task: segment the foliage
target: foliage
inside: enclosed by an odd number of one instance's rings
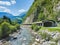
[[[51,40],[52,39],[51,35],[47,34],[49,33],[43,32],[45,33],[40,32],[40,34],[42,37],[42,39],[46,39]]]
[[[10,24],[5,22],[1,24],[2,35],[2,39],[3,38],[7,36],[9,36],[9,32],[10,30],[9,25]]]
[[[2,37],[2,31],[0,26],[0,40]]]
[[[0,18],[0,24],[4,21],[2,20],[4,19]]]
[[[34,28],[36,25],[37,24],[32,24],[31,28],[34,29]]]
[[[0,39],[3,38],[7,37],[8,36],[10,35],[8,34],[15,32],[20,29],[20,24],[19,24],[15,21],[11,21],[10,18],[9,18],[5,16],[4,17],[0,19],[1,20],[0,23]]]
[[[20,29],[20,24],[16,24],[15,27],[18,29]]]
[[[11,25],[10,28],[10,33],[16,32],[17,30],[17,28],[16,27]]]
[[[3,16],[3,21],[5,21],[11,24],[11,19],[5,16]]]
[[[35,25],[37,24],[34,24],[30,27],[35,31],[40,31],[38,30],[42,27]]]
[[[27,16],[26,17],[29,16],[33,14],[35,16],[33,20],[35,20],[35,21],[40,21],[40,20],[54,20],[57,21],[58,14],[57,11],[54,11],[55,8],[59,2],[60,0],[35,0],[27,13]],[[36,16],[35,15],[36,15]],[[36,17],[37,17],[37,18]],[[36,18],[36,19],[35,19]]]
[[[43,20],[45,19],[45,15],[42,13],[40,13],[38,17],[38,21]]]
[[[47,30],[52,32],[56,31],[60,32],[60,27],[41,27],[40,31],[41,30]]]
[[[13,20],[15,21],[12,21],[11,25],[15,26],[17,23],[17,21]]]

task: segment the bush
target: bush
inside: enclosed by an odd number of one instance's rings
[[[0,26],[0,40],[2,37],[2,31]]]
[[[40,31],[38,30],[42,27],[35,25],[37,24],[34,24],[30,27],[35,31]]]
[[[16,30],[20,29],[20,24],[16,24],[15,27],[18,29]]]
[[[0,26],[0,38],[4,38],[8,36],[10,35],[8,34],[15,32],[19,29],[20,29],[20,25],[18,24],[17,24],[14,26],[7,22],[3,22]]]
[[[31,28],[34,29],[37,25],[36,24],[32,24]]]
[[[39,31],[40,28],[37,26],[35,26],[34,29],[35,31]]]
[[[14,26],[18,23],[16,21],[12,21],[12,24],[10,24]]]
[[[17,28],[16,27],[11,25],[10,28],[10,33],[16,32],[17,30]]]
[[[10,18],[9,18],[5,16],[4,17],[0,19],[1,20],[0,23],[0,39],[4,38],[8,36],[10,35],[8,34],[10,34],[17,31],[19,28],[20,30],[20,24],[19,24],[15,21],[11,21]]]
[[[6,22],[3,22],[1,25],[2,37],[3,38],[7,37],[8,35],[9,37],[10,30],[10,26],[9,28],[10,24]]]
[[[34,28],[35,25],[32,25],[31,28],[31,29],[35,29]]]

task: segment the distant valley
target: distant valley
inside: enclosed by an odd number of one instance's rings
[[[0,12],[0,18],[3,18],[1,17],[6,16],[12,20],[16,20],[21,23],[23,19],[26,15],[26,12],[24,12],[20,14],[17,16],[15,16],[9,13],[4,12]]]

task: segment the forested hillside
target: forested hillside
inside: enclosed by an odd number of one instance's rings
[[[33,23],[35,21],[48,20],[53,20],[58,21],[58,18],[60,18],[59,15],[60,15],[59,11],[60,13],[59,8],[60,10],[60,0],[35,0],[32,5],[28,12],[27,11],[27,16],[29,16],[33,14],[34,16]]]

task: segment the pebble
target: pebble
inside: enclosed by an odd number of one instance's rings
[[[22,39],[25,41],[26,41],[26,38]]]
[[[34,39],[38,42],[41,40],[38,39]]]

